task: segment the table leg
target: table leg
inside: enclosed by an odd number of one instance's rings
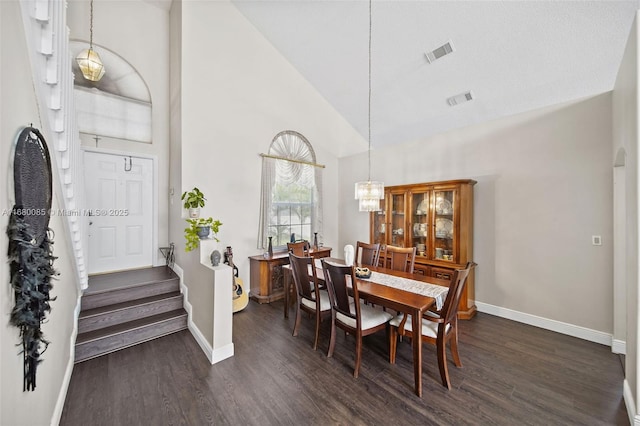
[[[412,324],[413,336],[412,340],[415,383],[415,391],[418,397],[422,397],[422,350],[421,327],[422,327],[421,320],[422,314],[418,309],[412,313]]]
[[[286,268],[283,268],[284,272],[283,285],[284,283],[284,318],[288,320],[289,314],[289,301],[290,287],[290,283],[292,271]]]

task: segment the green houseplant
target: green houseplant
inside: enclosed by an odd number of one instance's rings
[[[217,235],[222,224],[219,220],[215,220],[211,217],[205,218],[187,219],[189,226],[184,229],[186,242],[185,251],[188,252],[198,248],[200,239],[207,238],[211,232],[213,240],[219,242]]]
[[[189,218],[199,218],[199,209],[205,206],[206,199],[201,191],[195,186],[191,191],[186,191],[182,194],[181,199],[183,202],[183,207],[189,211]]]

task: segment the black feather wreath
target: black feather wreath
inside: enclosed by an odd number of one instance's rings
[[[55,300],[50,297],[52,286],[51,282],[56,273],[53,267],[53,233],[48,227],[52,196],[51,187],[51,165],[48,149],[43,137],[37,129],[29,127],[22,131],[17,141],[14,160],[14,182],[16,203],[11,214],[7,231],[9,239],[8,256],[10,264],[10,281],[15,297],[15,304],[10,315],[10,323],[20,329],[22,352],[24,359],[24,369],[23,390],[33,391],[36,386],[36,371],[38,364],[42,361],[41,356],[49,344],[41,330],[41,324],[45,321],[46,313],[51,310],[50,301]]]

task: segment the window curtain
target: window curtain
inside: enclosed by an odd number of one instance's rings
[[[275,185],[276,171],[276,160],[268,157],[262,157],[262,180],[260,204],[260,216],[257,248],[262,249],[266,251],[268,244],[268,235],[269,223],[271,216],[272,206],[273,190]]]
[[[268,243],[268,231],[270,223],[272,208],[273,193],[277,178],[283,184],[299,182],[310,185],[315,187],[312,217],[312,233],[317,231],[319,240],[323,241],[322,206],[322,168],[289,161],[263,157],[262,168],[262,181],[260,207],[260,217],[257,248],[266,250]],[[316,163],[315,153],[311,145],[305,137],[296,131],[282,131],[273,140],[267,154],[290,159]]]

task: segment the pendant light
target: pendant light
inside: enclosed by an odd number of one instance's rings
[[[381,210],[380,205],[380,200],[384,198],[384,183],[375,181],[371,181],[371,67],[372,23],[372,1],[369,0],[369,39],[368,62],[368,152],[368,180],[355,183],[355,199],[359,199],[359,211],[377,211]]]
[[[84,50],[77,55],[76,60],[81,71],[85,79],[96,82],[100,80],[105,73],[105,69],[100,57],[93,49],[93,0],[91,0],[90,5],[90,48]]]

